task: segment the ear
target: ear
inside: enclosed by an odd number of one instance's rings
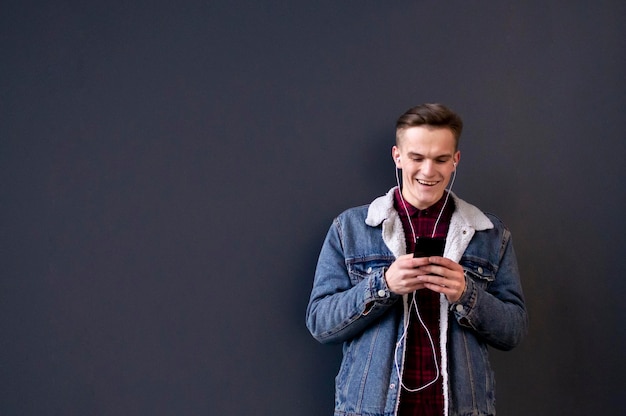
[[[457,168],[460,161],[461,154],[460,151],[458,151],[454,154],[453,158],[453,162],[457,165],[455,165],[455,170]]]
[[[392,149],[391,153],[392,157],[397,169],[402,169],[400,155],[400,151],[397,146],[393,146]]]

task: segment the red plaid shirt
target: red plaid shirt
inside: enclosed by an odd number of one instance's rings
[[[398,415],[440,416],[444,414],[443,387],[441,373],[441,360],[439,324],[440,310],[440,295],[425,288],[409,296],[409,303],[415,295],[420,314],[431,335],[439,368],[440,374],[436,382],[428,387],[417,392],[410,392],[404,388],[401,391]],[[432,348],[428,335],[420,323],[414,308],[411,308],[411,314],[407,334],[405,360],[401,383],[408,389],[417,389],[431,382],[437,375]],[[434,205],[424,210],[419,210],[407,203],[405,208],[404,202],[400,197],[400,192],[396,190],[394,204],[402,222],[406,237],[407,253],[414,252],[415,243],[407,214],[407,209],[417,237],[432,237],[435,223],[443,207],[445,196]],[[447,234],[454,207],[453,199],[449,198],[434,235],[435,238],[445,238]]]

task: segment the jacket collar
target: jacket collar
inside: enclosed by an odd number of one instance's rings
[[[480,231],[493,228],[493,224],[481,210],[461,199],[451,192],[451,196],[455,203],[455,211],[453,215],[453,222],[459,221],[462,225],[470,227],[476,231]],[[394,192],[397,187],[394,187],[384,195],[375,199],[370,205],[368,209],[368,213],[365,221],[367,225],[374,227],[378,226],[386,220],[397,217],[397,213],[394,208]]]

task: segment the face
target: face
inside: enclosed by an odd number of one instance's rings
[[[407,202],[419,209],[425,209],[436,203],[443,195],[455,169],[454,163],[458,163],[460,159],[460,152],[455,149],[456,145],[454,136],[451,130],[446,128],[435,128],[428,126],[409,127],[399,133],[398,145],[392,148],[392,155],[397,167],[402,170],[402,195]]]

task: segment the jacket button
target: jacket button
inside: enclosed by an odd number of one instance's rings
[[[390,384],[389,388],[393,390],[394,388],[395,390],[395,384],[391,383],[393,384]]]
[[[369,267],[367,270],[367,272],[368,274],[372,272],[372,267]]]
[[[383,296],[384,298],[386,294],[385,290],[381,289],[377,292],[377,295],[382,298]]]
[[[483,273],[483,268],[482,267],[478,267],[477,271],[481,274]]]
[[[463,312],[464,308],[463,305],[459,304],[455,306],[457,307],[455,308],[457,312]]]

